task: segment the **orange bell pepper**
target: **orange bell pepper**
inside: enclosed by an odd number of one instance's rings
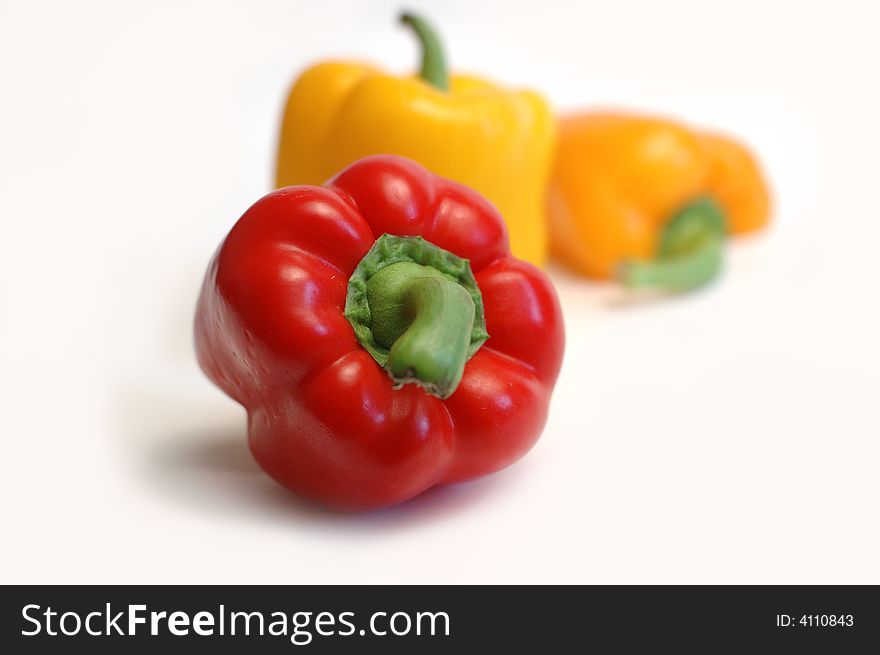
[[[682,290],[697,287],[713,279],[721,269],[725,236],[755,231],[769,222],[770,196],[766,181],[754,156],[741,144],[725,136],[700,133],[668,120],[616,113],[585,113],[563,117],[559,122],[558,148],[548,196],[552,253],[579,274],[600,279],[617,279],[630,286]]]

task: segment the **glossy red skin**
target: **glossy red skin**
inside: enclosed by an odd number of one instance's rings
[[[541,434],[564,349],[563,324],[557,297],[547,277],[540,270],[511,256],[504,222],[491,204],[469,188],[435,176],[410,160],[392,156],[372,156],[356,162],[324,186],[297,186],[280,189],[259,200],[238,221],[210,263],[198,303],[195,330],[198,359],[207,376],[247,409],[249,445],[261,468],[285,487],[323,504],[345,510],[365,510],[402,502],[434,486],[481,476],[506,467],[527,452]],[[394,391],[390,377],[360,345],[343,313],[349,277],[377,238],[384,233],[421,237],[470,261],[483,296],[489,339],[467,363],[460,387],[443,401],[410,384]]]

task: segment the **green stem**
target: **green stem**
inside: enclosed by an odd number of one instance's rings
[[[619,271],[619,278],[623,284],[631,288],[657,288],[669,291],[687,291],[704,285],[715,279],[722,269],[724,245],[726,231],[724,215],[718,206],[709,198],[702,198],[684,207],[669,221],[663,231],[655,258],[650,261],[625,261]]]
[[[460,382],[468,355],[475,315],[475,305],[468,291],[433,268],[410,262],[401,262],[384,267],[369,279],[366,292],[371,312],[373,337],[379,345],[389,349],[386,367],[396,383],[416,382],[429,392],[441,398],[446,398],[454,392]]]
[[[426,82],[443,91],[449,91],[448,69],[441,42],[436,32],[426,20],[419,16],[404,12],[400,17],[400,21],[413,29],[422,46],[422,62],[420,77]]]
[[[379,365],[388,371],[396,385],[415,382],[429,393],[444,399],[454,392],[460,381],[466,361],[475,354],[489,337],[486,329],[483,299],[468,261],[419,237],[407,237],[385,234],[378,238],[356,267],[349,280],[344,313],[359,343]]]

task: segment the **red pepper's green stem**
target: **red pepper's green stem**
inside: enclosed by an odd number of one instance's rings
[[[678,212],[667,224],[662,233],[656,258],[650,261],[625,261],[619,271],[619,278],[623,284],[631,288],[657,288],[669,291],[685,291],[705,285],[714,279],[721,271],[726,230],[724,216],[719,207],[710,199],[702,198],[688,205]]]
[[[386,368],[397,383],[417,382],[429,392],[441,398],[446,398],[454,392],[461,380],[468,355],[475,315],[475,305],[467,290],[431,267],[409,262],[399,262],[385,267],[372,276],[367,284],[367,295],[372,318],[372,333],[377,343],[389,350]]]
[[[413,29],[421,44],[422,50],[422,64],[420,76],[423,80],[440,90],[445,91],[449,90],[448,70],[441,42],[436,32],[426,20],[419,16],[404,12],[400,17],[400,21]]]
[[[391,376],[397,386],[412,382],[424,388],[427,393],[443,398],[452,394],[460,382],[466,361],[476,353],[489,336],[486,329],[483,299],[468,261],[419,237],[405,237],[386,234],[380,236],[359,263],[349,280],[344,315],[351,325],[359,343]]]

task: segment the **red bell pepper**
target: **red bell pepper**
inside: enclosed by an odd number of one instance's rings
[[[434,486],[481,476],[508,466],[530,449],[543,429],[563,350],[563,325],[556,295],[547,277],[533,266],[510,256],[505,225],[492,205],[469,188],[435,176],[406,158],[376,155],[356,162],[324,186],[293,186],[274,191],[255,203],[237,222],[210,263],[198,303],[195,327],[196,350],[201,367],[219,387],[247,409],[249,445],[259,465],[282,485],[317,502],[345,510],[364,510],[404,501]]]

